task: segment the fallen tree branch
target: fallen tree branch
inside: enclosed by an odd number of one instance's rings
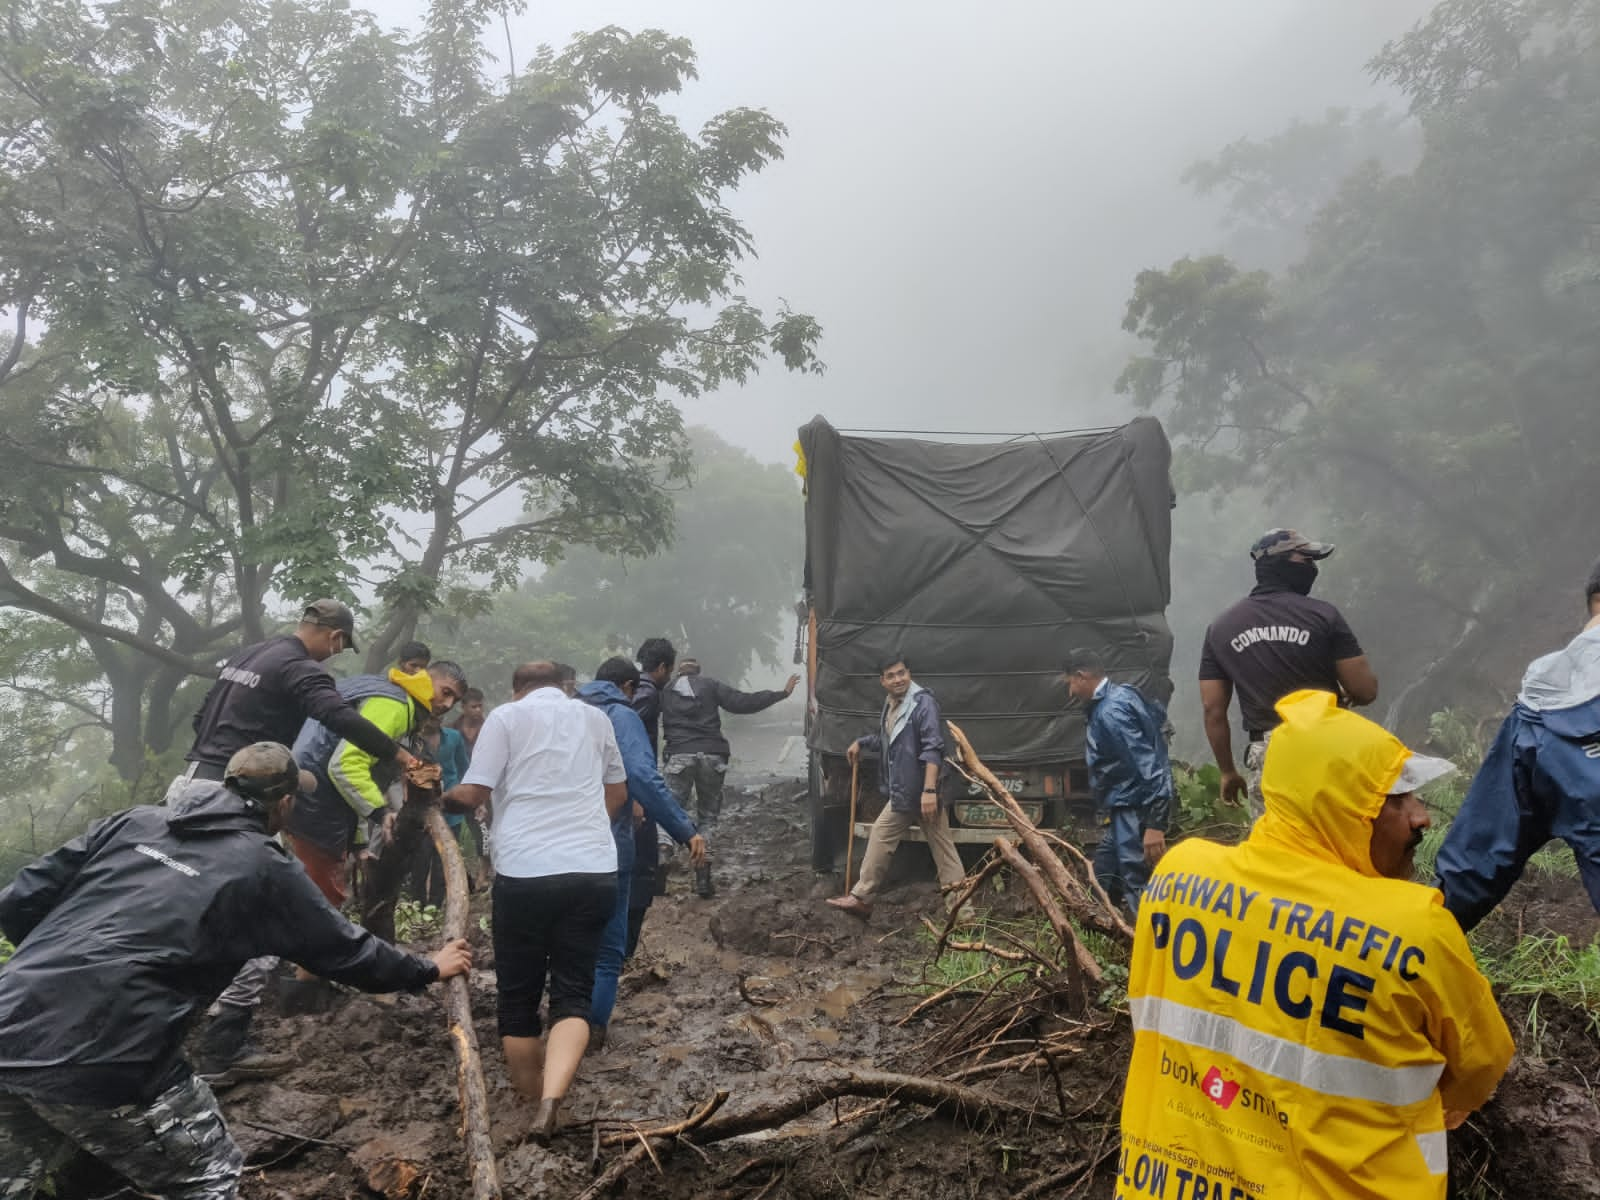
[[[1002,809],[1029,857],[1049,879],[1051,886],[1079,920],[1127,946],[1132,946],[1133,931],[1105,898],[1105,893],[1096,886],[1098,898],[1069,871],[1038,828],[1025,814],[1016,800],[979,758],[959,726],[952,722],[949,728],[959,750],[962,765],[982,784],[996,805]]]
[[[955,928],[961,923],[962,911],[982,884],[986,880],[999,869],[1002,864],[998,859],[990,858],[976,874],[968,877],[960,893],[955,896],[950,903],[945,926],[939,934],[933,957],[938,958]]]
[[[660,1150],[672,1140],[680,1139],[695,1147],[779,1127],[845,1096],[916,1103],[941,1114],[976,1122],[992,1122],[1005,1115],[1054,1121],[1059,1119],[956,1083],[916,1076],[867,1070],[852,1070],[833,1077],[806,1082],[795,1096],[708,1120],[722,1102],[716,1097],[688,1120],[653,1131],[645,1130],[608,1136],[625,1142],[640,1136],[641,1142],[611,1164],[576,1200],[596,1200],[610,1191],[632,1168],[655,1154],[646,1150],[653,1141]]]
[[[461,975],[443,982],[450,1024],[449,1033],[456,1051],[459,1100],[462,1111],[461,1130],[471,1174],[472,1200],[500,1200],[502,1192],[491,1139],[487,1092],[471,1009],[470,987],[467,976]],[[444,937],[449,940],[466,937],[469,923],[469,906],[467,878],[458,844],[437,804],[425,801],[425,827],[441,857],[446,895],[443,922]],[[413,790],[409,808],[416,803],[417,792]]]
[[[782,1125],[827,1103],[847,1097],[896,1100],[918,1104],[945,1115],[990,1121],[1003,1114],[1034,1117],[1031,1109],[970,1088],[931,1078],[879,1071],[852,1070],[830,1078],[808,1082],[795,1097],[720,1117],[696,1129],[689,1139],[700,1145]]]
[[[660,1163],[650,1145],[652,1137],[665,1143],[700,1126],[721,1108],[730,1095],[727,1090],[718,1090],[709,1101],[685,1120],[652,1130],[631,1130],[625,1134],[615,1134],[601,1140],[601,1144],[616,1144],[633,1140],[637,1137],[639,1144],[610,1164],[575,1200],[594,1200],[608,1193],[630,1170],[648,1157],[655,1161],[659,1171]]]
[[[648,1129],[630,1128],[627,1132],[605,1135],[600,1140],[600,1145],[607,1147],[626,1144],[634,1140],[635,1136],[641,1135],[656,1138],[670,1138],[701,1125],[719,1110],[729,1098],[730,1092],[724,1089],[717,1091],[711,1099],[687,1118],[675,1123]]]
[[[895,1024],[901,1028],[929,1009],[960,994],[974,994],[965,986],[978,979],[988,976],[993,968],[986,967],[925,998]]]
[[[350,1148],[343,1143],[247,1119],[237,1117],[232,1119],[238,1124],[264,1132],[289,1139],[302,1144],[312,1144],[343,1149]]]
[[[1091,861],[1079,848],[1068,840],[1049,830],[1040,830],[1042,835],[1075,858],[1083,869],[1093,895],[1105,908],[1118,928],[1114,935],[1132,945],[1133,929],[1126,921],[1099,882]]]
[[[1103,975],[1098,963],[1083,945],[1038,870],[1024,858],[1013,842],[1003,837],[996,839],[995,848],[1027,886],[1048,920],[1066,952],[1065,967],[1076,1010],[1082,1012],[1087,1008],[1090,997],[1086,982],[1092,982],[1097,992],[1103,985]]]
[[[941,947],[959,953],[984,953],[1000,959],[1013,962],[1028,961],[1031,957],[1035,961],[1042,961],[1019,950],[1009,950],[992,946],[982,941],[964,941],[948,940],[941,943]],[[936,937],[940,936],[940,929],[924,916],[921,923]],[[938,958],[938,950],[933,957]]]

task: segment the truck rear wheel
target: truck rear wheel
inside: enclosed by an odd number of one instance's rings
[[[842,842],[840,835],[842,831],[838,810],[829,806],[826,773],[821,753],[813,750],[808,755],[808,788],[807,797],[808,823],[811,842],[812,869],[820,874],[834,871],[835,859]]]

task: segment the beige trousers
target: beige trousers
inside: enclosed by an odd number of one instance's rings
[[[886,877],[894,851],[912,826],[921,826],[926,841],[932,853],[940,883],[944,886],[959,883],[966,874],[950,832],[948,809],[941,805],[935,820],[924,823],[920,815],[897,812],[886,804],[871,829],[858,880],[851,893],[863,901],[870,901]]]

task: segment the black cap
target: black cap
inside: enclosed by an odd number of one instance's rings
[[[347,649],[358,651],[355,637],[353,612],[346,604],[330,598],[324,598],[307,605],[302,616],[302,622],[339,630],[345,633]]]

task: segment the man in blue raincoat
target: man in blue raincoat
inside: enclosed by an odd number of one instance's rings
[[[616,1000],[618,983],[627,948],[629,925],[629,896],[635,849],[635,819],[650,819],[687,849],[696,868],[706,862],[706,843],[668,788],[657,766],[654,746],[630,701],[640,680],[640,669],[626,658],[614,657],[599,665],[593,681],[579,689],[578,698],[600,709],[611,722],[627,774],[628,803],[613,822],[612,829],[618,855],[616,908],[602,938],[591,1001],[591,1049],[603,1047]]]
[[[1589,619],[1583,631],[1565,648],[1535,660],[1527,670],[1518,699],[1479,770],[1437,856],[1436,870],[1447,907],[1468,931],[1501,902],[1520,877],[1530,856],[1553,837],[1563,839],[1571,848],[1594,908],[1600,913],[1600,562],[1590,571],[1585,593]]]
[[[1135,687],[1110,681],[1100,655],[1090,651],[1074,651],[1063,674],[1071,697],[1087,706],[1086,757],[1091,786],[1104,828],[1094,863],[1096,877],[1112,901],[1136,915],[1139,897],[1151,871],[1166,850],[1165,834],[1172,802],[1172,776],[1166,743],[1162,730],[1166,714],[1160,705],[1148,701]]]

